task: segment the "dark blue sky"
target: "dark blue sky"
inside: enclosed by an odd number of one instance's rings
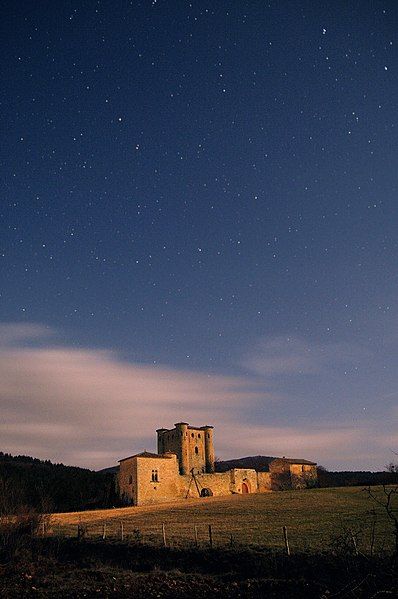
[[[36,325],[52,331],[51,343],[29,335],[17,348],[63,348],[64,352],[112,350],[121,364],[159,368],[206,377],[238,377],[262,390],[249,406],[243,392],[241,408],[230,408],[235,424],[265,426],[263,444],[238,446],[237,453],[273,453],[272,433],[305,439],[285,448],[328,463],[334,466],[380,467],[392,457],[390,446],[397,448],[397,232],[397,106],[398,102],[397,55],[398,6],[395,2],[343,1],[157,2],[65,2],[9,3],[2,18],[2,128],[1,275],[0,316],[5,328]],[[305,442],[309,434],[345,430],[353,444],[344,455]],[[146,421],[148,431],[190,416],[189,396],[186,403],[170,409],[170,422]],[[223,426],[204,397],[204,420]],[[5,390],[2,397],[6,405],[16,394]],[[13,451],[19,444],[11,434],[9,445]],[[224,441],[225,455],[235,451]],[[110,413],[118,405],[109,398]],[[67,380],[63,401],[69,401]],[[51,445],[41,453],[51,456]],[[61,447],[57,456],[68,458]],[[15,413],[9,423],[19,424]]]

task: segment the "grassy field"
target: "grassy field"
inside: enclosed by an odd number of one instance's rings
[[[374,550],[391,548],[393,542],[392,527],[382,507],[376,505],[362,488],[330,488],[282,492],[254,495],[203,498],[152,506],[135,507],[72,513],[54,514],[50,520],[53,533],[76,537],[78,523],[87,527],[87,537],[101,536],[105,524],[107,538],[120,538],[122,525],[124,538],[139,539],[145,543],[162,543],[162,523],[165,527],[168,545],[175,546],[196,541],[193,528],[197,527],[199,546],[209,542],[208,525],[212,526],[214,546],[225,545],[231,543],[242,545],[259,545],[274,548],[283,547],[282,527],[287,526],[291,550],[326,550],[341,536],[347,536],[351,542],[351,530],[357,540],[359,549],[364,552],[369,552],[373,535],[375,539]],[[383,488],[372,488],[382,498]]]

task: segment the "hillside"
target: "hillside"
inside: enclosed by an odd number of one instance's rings
[[[4,511],[10,509],[16,510],[21,506],[26,505],[41,510],[63,511],[78,510],[115,505],[114,476],[110,474],[100,473],[77,467],[67,466],[61,463],[54,463],[23,455],[13,456],[0,451],[0,483],[2,492],[0,498],[1,503],[0,508]]]
[[[29,551],[16,559],[0,578],[0,596],[5,597],[87,597],[186,598],[221,597],[228,599],[269,597],[276,598],[362,597],[367,598],[397,596],[398,587],[392,552],[394,548],[394,530],[384,508],[386,497],[382,488],[373,487],[372,493],[382,504],[376,503],[364,489],[356,488],[316,489],[254,495],[236,495],[228,497],[209,497],[158,505],[58,514],[48,517],[43,535],[29,540]],[[393,495],[393,509],[397,508],[398,495]],[[289,556],[285,542],[284,529],[289,541]],[[7,561],[2,558],[0,544],[0,563]]]
[[[244,457],[223,461],[216,461],[215,466],[216,472],[224,472],[231,469],[236,468],[251,468],[257,471],[267,471],[269,467],[270,462],[276,458],[274,457],[257,455],[259,456],[252,456]]]
[[[107,538],[120,538],[121,522],[123,522],[125,539],[139,539],[144,543],[162,544],[162,525],[164,525],[168,541],[173,547],[194,542],[195,525],[199,542],[206,544],[208,540],[208,526],[212,525],[214,545],[229,545],[231,540],[242,545],[265,545],[270,548],[282,548],[284,543],[282,527],[287,525],[292,551],[310,549],[316,551],[330,546],[339,538],[344,538],[351,530],[358,534],[358,540],[364,553],[369,551],[372,535],[372,527],[375,526],[375,548],[393,546],[393,528],[383,508],[375,503],[361,487],[297,490],[284,492],[189,499],[162,504],[75,513],[56,514],[51,519],[52,533],[76,537],[78,523],[85,528],[87,538],[100,538],[105,524]],[[375,486],[372,491],[383,501],[383,489]],[[398,494],[393,499],[393,508],[398,507]]]

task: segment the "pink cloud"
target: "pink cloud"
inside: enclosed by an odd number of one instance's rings
[[[92,466],[106,466],[128,453],[141,450],[150,439],[151,449],[155,449],[155,429],[161,426],[170,426],[182,419],[201,424],[221,422],[228,410],[237,418],[241,408],[260,396],[260,390],[245,379],[237,377],[215,376],[163,367],[147,366],[124,362],[112,353],[98,350],[55,347],[45,348],[3,347],[0,351],[0,399],[2,410],[1,436],[4,450],[31,453],[30,447],[40,449],[37,455]],[[18,338],[20,331],[13,338]]]
[[[175,422],[183,420],[196,425],[211,424],[215,426],[216,454],[225,459],[249,455],[282,455],[312,459],[327,465],[331,463],[352,464],[368,463],[380,468],[387,460],[381,456],[390,454],[385,435],[375,434],[370,423],[348,426],[342,423],[310,422],[281,426],[250,424],[259,403],[272,405],[286,400],[267,392],[264,379],[216,375],[174,369],[166,366],[141,365],[123,361],[114,353],[100,350],[50,346],[42,347],[23,346],[24,338],[33,343],[52,332],[38,325],[0,325],[0,401],[2,418],[0,424],[1,450],[32,455],[72,464],[98,468],[111,465],[124,456],[146,449],[156,450],[156,427],[172,427]],[[299,351],[296,342],[292,361],[283,362],[291,372],[301,365],[294,361]],[[283,372],[283,366],[268,363],[268,373]],[[277,349],[281,346],[277,340],[272,347]],[[390,435],[389,441],[392,446],[395,438]]]

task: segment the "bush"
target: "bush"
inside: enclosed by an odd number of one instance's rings
[[[38,533],[44,521],[42,516],[34,510],[29,508],[25,508],[20,510],[18,514],[10,516],[0,516],[0,560],[2,564],[12,562],[21,554],[31,549],[32,541],[33,536]]]

